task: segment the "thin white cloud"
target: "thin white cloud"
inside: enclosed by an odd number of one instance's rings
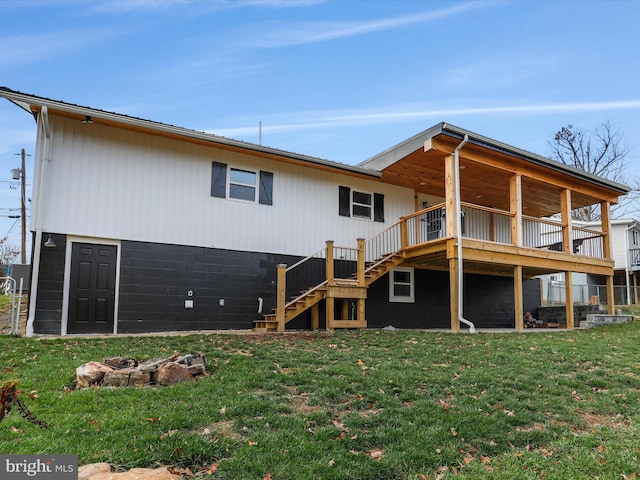
[[[492,114],[513,114],[526,115],[559,114],[581,112],[614,111],[636,109],[640,109],[640,100],[626,100],[628,101],[584,102],[530,105],[483,107],[461,108],[425,109],[411,109],[396,111],[364,112],[359,113],[321,112],[290,115],[295,117],[308,119],[297,122],[274,124],[265,123],[261,130],[266,133],[285,133],[303,130],[340,127],[358,127],[377,124],[400,123],[431,118],[443,119],[456,116],[470,116]],[[257,128],[255,124],[247,127],[213,129],[207,130],[218,135],[237,138],[255,134]]]
[[[291,8],[314,5],[326,2],[328,0],[237,0],[232,2],[236,6],[265,7],[272,8]]]
[[[257,33],[247,36],[249,42],[248,46],[268,48],[308,44],[333,40],[341,38],[357,36],[375,32],[394,29],[411,25],[423,23],[456,15],[484,6],[485,2],[478,2],[465,3],[442,9],[395,17],[376,20],[344,22],[310,22],[293,25],[277,25],[275,29],[272,24],[270,31]]]
[[[0,44],[4,46],[0,51],[0,69],[5,69],[42,60],[49,60],[70,54],[77,51],[89,48],[94,45],[121,35],[118,29],[96,28],[90,29],[73,29],[44,33],[37,33],[0,37]]]
[[[176,7],[183,8],[187,7],[191,9],[196,8],[200,11],[213,11],[252,7],[275,8],[280,9],[315,5],[327,0],[209,0],[205,1],[193,0],[112,0],[100,2],[78,2],[81,6],[85,7],[87,12],[94,13],[117,14],[139,12],[162,12]]]

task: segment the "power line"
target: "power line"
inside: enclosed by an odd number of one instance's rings
[[[14,229],[20,219],[20,217],[18,217],[14,222],[7,233],[3,238],[2,241],[6,241]]]

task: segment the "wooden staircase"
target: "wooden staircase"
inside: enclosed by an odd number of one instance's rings
[[[284,331],[284,325],[312,307],[312,328],[317,330],[319,321],[318,316],[318,304],[323,300],[327,300],[327,329],[340,328],[366,328],[366,320],[364,320],[364,302],[366,298],[366,293],[369,286],[403,261],[404,257],[403,252],[399,251],[386,255],[362,268],[362,279],[358,278],[358,273],[353,274],[351,278],[339,279],[333,277],[333,267],[327,269],[327,280],[307,290],[303,291],[297,296],[290,299],[287,303],[280,307],[283,311],[279,313],[283,319],[282,323],[278,319],[279,314],[276,308],[274,313],[267,314],[261,319],[255,321],[254,331],[259,332]],[[358,320],[334,320],[334,299],[353,300],[358,301]],[[283,294],[285,273],[283,266],[278,266],[283,270],[278,276],[278,295]],[[359,258],[364,265],[364,242],[359,240]],[[327,264],[333,263],[332,246],[328,242]]]

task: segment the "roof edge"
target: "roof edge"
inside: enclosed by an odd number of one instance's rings
[[[24,93],[0,86],[0,96],[10,101],[28,112],[35,113],[31,107],[32,105],[45,106],[59,110],[95,118],[99,118],[126,125],[140,127],[180,136],[186,137],[263,154],[271,155],[314,165],[377,178],[381,177],[382,173],[376,170],[332,161],[311,156],[237,140],[213,134],[122,114],[69,103]]]
[[[357,167],[377,169],[381,171],[398,160],[424,146],[424,141],[442,134],[461,140],[467,135],[469,139],[468,142],[498,152],[517,157],[524,160],[580,179],[615,191],[621,194],[627,194],[631,190],[629,187],[553,160],[548,158],[501,142],[445,122],[440,122],[432,127],[360,163]]]

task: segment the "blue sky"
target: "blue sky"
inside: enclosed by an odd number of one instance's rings
[[[0,6],[0,85],[28,93],[258,143],[261,121],[263,145],[354,165],[439,122],[444,121],[542,155],[551,153],[546,141],[562,126],[571,123],[589,132],[606,120],[620,128],[630,149],[628,177],[640,172],[640,63],[637,56],[640,45],[640,1],[542,1],[297,0],[136,0],[122,1],[4,0]],[[34,154],[35,125],[31,117],[5,100],[0,103],[0,230],[0,238],[11,229],[19,202],[19,190],[10,181],[10,170],[19,166],[20,148]],[[9,243],[20,245],[19,222],[10,234]],[[27,163],[27,182],[31,184],[32,164]]]

